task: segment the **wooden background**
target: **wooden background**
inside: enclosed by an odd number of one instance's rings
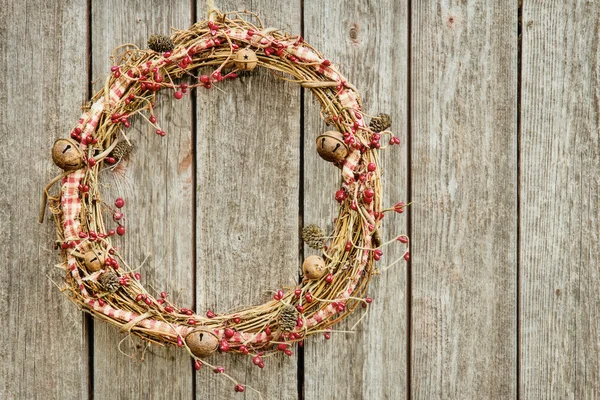
[[[262,371],[245,358],[228,356],[218,359],[232,374],[261,391],[266,399],[591,399],[600,398],[600,222],[598,217],[600,158],[600,3],[592,1],[461,1],[223,0],[216,3],[221,10],[249,9],[260,13],[266,24],[299,34],[335,61],[362,93],[368,112],[390,112],[403,145],[384,152],[386,204],[402,200],[414,202],[407,213],[387,218],[386,238],[407,232],[412,238],[412,263],[398,265],[373,281],[370,293],[375,299],[371,311],[355,333],[335,333],[330,341],[314,338],[292,358],[270,360]],[[201,0],[0,1],[0,260],[0,399],[199,399],[258,398],[253,392],[235,395],[229,382],[207,371],[193,372],[189,357],[175,349],[144,348],[106,325],[83,316],[51,283],[60,279],[51,223],[36,224],[41,187],[58,172],[48,153],[54,139],[66,136],[80,114],[79,107],[108,71],[110,50],[127,41],[143,46],[149,35],[187,26],[207,13]],[[330,224],[335,212],[333,194],[338,172],[315,155],[314,138],[325,128],[312,95],[262,72],[222,85],[223,90],[200,91],[177,102],[163,95],[159,115],[169,136],[161,140],[142,123],[134,124],[137,149],[113,178],[105,177],[107,197],[126,197],[129,233],[124,249],[131,264],[141,264],[145,283],[168,291],[183,304],[200,310],[225,309],[262,300],[271,289],[297,281],[299,262],[311,252],[298,238],[303,223]],[[400,248],[388,250],[382,266],[399,256]],[[338,328],[347,329],[357,321],[357,315]]]

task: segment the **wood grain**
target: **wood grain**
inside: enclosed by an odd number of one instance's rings
[[[516,373],[517,191],[517,3],[483,1],[451,2],[437,4],[413,1],[412,20],[412,122],[412,269],[413,307],[412,396],[416,399],[508,399],[516,396]]]
[[[127,202],[124,208],[127,232],[124,240],[117,241],[116,245],[123,247],[125,257],[132,266],[142,266],[140,270],[143,282],[149,290],[166,291],[181,307],[191,307],[193,298],[193,222],[193,186],[191,97],[175,100],[167,90],[158,96],[156,116],[161,127],[168,135],[162,139],[149,124],[140,118],[135,120],[127,134],[136,147],[130,158],[102,179],[109,186],[102,192],[110,205],[116,197],[123,197]],[[161,348],[153,345],[146,349],[141,340],[127,339],[113,327],[101,322],[94,322],[94,393],[96,399],[120,398],[129,399],[192,398],[192,370],[189,358],[178,348]],[[114,47],[124,43],[133,43],[145,49],[147,38],[152,34],[170,34],[170,27],[187,28],[191,23],[191,6],[189,2],[171,1],[106,1],[92,3],[92,40],[93,74],[96,79],[95,90],[102,85],[111,65],[109,56]],[[126,357],[120,350],[134,358]]]
[[[295,285],[298,280],[299,245],[298,240],[299,185],[300,91],[298,86],[278,80],[266,71],[254,71],[232,82],[225,82],[208,91],[199,88],[197,107],[197,151],[196,266],[197,308],[200,313],[210,309],[221,312],[245,305],[258,304],[273,296],[271,290]],[[297,399],[297,357],[271,357],[266,360],[266,367],[262,370],[253,365],[249,356],[215,355],[211,361],[223,366],[230,375],[260,391],[265,399]],[[224,1],[217,4],[222,11],[248,8],[259,14],[266,25],[297,33],[300,29],[300,2],[275,3],[262,0],[253,2]],[[230,381],[205,369],[197,375],[196,399],[216,398],[221,399],[238,398]],[[206,15],[205,5],[199,2],[198,19]],[[257,394],[247,390],[248,398],[258,398]]]
[[[393,120],[392,130],[402,140],[402,146],[380,151],[383,173],[384,206],[389,207],[406,198],[406,168],[407,164],[406,143],[407,21],[407,2],[387,2],[376,6],[367,1],[354,2],[334,1],[322,2],[304,0],[306,40],[337,64],[348,80],[357,87],[364,101],[365,111],[372,115],[382,112],[390,113]],[[305,347],[304,394],[306,399],[395,399],[404,397],[406,390],[406,286],[405,263],[401,262],[395,267],[372,280],[368,295],[375,298],[367,316],[353,333],[333,333],[330,341],[317,336],[307,341]],[[319,106],[308,90],[305,94],[304,171],[304,224],[316,223],[330,231],[338,210],[333,195],[339,186],[339,170],[319,157],[315,148],[316,136],[328,129],[319,116]],[[406,232],[406,217],[398,215],[387,215],[382,234],[384,241]],[[392,245],[384,250],[385,255],[379,263],[380,268],[403,256],[403,247]],[[364,312],[359,308],[354,315],[333,329],[350,330]],[[305,255],[316,254],[307,245]]]
[[[596,3],[584,2],[541,3],[525,1],[523,11],[521,191],[521,361],[521,398],[594,399],[600,396],[600,289],[599,265],[600,258],[598,205],[600,189],[598,178],[600,173],[599,148],[599,93],[600,9]]]
[[[33,399],[42,396],[46,399],[87,398],[87,355],[82,316],[52,282],[62,283],[64,271],[54,267],[59,258],[54,248],[55,233],[50,212],[46,214],[45,224],[41,225],[37,222],[42,189],[49,180],[62,172],[51,162],[50,149],[55,139],[66,136],[77,119],[86,84],[87,71],[85,2],[14,2],[1,0],[0,5],[0,168],[2,175],[0,182],[0,227],[3,237],[0,253],[3,261],[0,271],[0,318],[3,324],[0,335],[0,399]]]

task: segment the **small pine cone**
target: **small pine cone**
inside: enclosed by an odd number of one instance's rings
[[[105,289],[109,292],[113,293],[117,291],[119,289],[120,285],[119,280],[116,274],[112,272],[105,272],[100,276],[99,281]]]
[[[297,323],[298,313],[296,309],[293,305],[284,305],[279,314],[278,319],[279,328],[283,331],[287,332],[291,331],[295,328]]]
[[[302,233],[302,237],[308,246],[314,249],[319,250],[323,248],[325,243],[324,232],[318,225],[312,224],[303,228]]]
[[[380,132],[384,131],[390,127],[392,122],[390,114],[380,113],[370,121],[370,125],[369,126],[372,131],[377,133]]]
[[[132,151],[133,147],[134,146],[130,144],[126,141],[120,141],[114,148],[111,153],[111,156],[118,160],[120,160],[126,156]]]
[[[169,36],[163,35],[151,35],[148,39],[147,44],[150,49],[156,52],[163,53],[168,51],[172,51],[175,46],[173,40]]]

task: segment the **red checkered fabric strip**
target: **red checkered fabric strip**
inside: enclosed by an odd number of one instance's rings
[[[64,241],[72,241],[79,240],[80,225],[79,216],[81,209],[81,203],[78,186],[85,173],[82,169],[74,172],[68,175],[63,179],[61,189],[61,205],[64,235]]]

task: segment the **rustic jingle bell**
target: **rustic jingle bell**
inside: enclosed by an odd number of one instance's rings
[[[52,152],[52,157],[55,164],[62,169],[66,171],[80,169],[83,165],[83,154],[80,149],[78,143],[71,139],[63,138],[55,141]]]
[[[87,251],[84,255],[84,263],[89,273],[90,272],[96,272],[102,269],[105,261],[105,256],[103,252],[98,250],[92,250]]]
[[[325,262],[321,257],[316,255],[312,255],[305,259],[302,266],[303,272],[304,277],[308,279],[313,280],[319,279],[324,276],[327,271],[326,267]]]
[[[344,141],[343,135],[339,132],[335,131],[329,131],[317,137],[316,146],[317,151],[320,157],[327,161],[334,162],[338,162],[342,161],[347,157],[349,150]]]
[[[258,59],[255,52],[253,50],[246,48],[240,50],[236,53],[235,60],[235,64],[238,69],[245,71],[250,71],[254,69],[257,65]]]
[[[219,346],[219,341],[216,335],[212,332],[206,329],[197,329],[188,334],[185,338],[185,342],[191,351],[195,356],[200,358],[204,358],[209,356],[216,351]]]

